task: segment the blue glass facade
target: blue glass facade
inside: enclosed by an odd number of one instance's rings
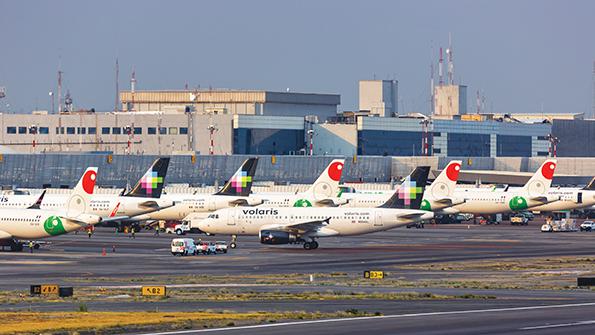
[[[455,133],[448,133],[447,139],[448,149],[448,156],[461,156],[486,157],[490,157],[490,134]]]
[[[497,135],[497,157],[530,157],[532,153],[532,140],[531,136],[502,135]]]
[[[418,156],[422,155],[421,149],[422,141],[422,132],[406,131],[369,130],[360,130],[358,133],[358,155],[396,156]],[[431,146],[431,137],[430,139],[430,148]]]
[[[296,152],[305,147],[304,134],[304,129],[275,129],[253,128],[237,128],[233,130],[233,154],[266,154],[285,155]]]

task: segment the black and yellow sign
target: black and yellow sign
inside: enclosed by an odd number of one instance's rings
[[[31,285],[30,288],[30,294],[33,295],[42,295],[59,294],[59,285],[55,285],[51,284],[53,285]]]
[[[58,294],[59,292],[59,286],[57,285],[41,285],[41,294]]]
[[[166,296],[166,286],[142,286],[141,289],[141,294],[144,296]]]
[[[383,279],[384,277],[385,276],[383,271],[364,271],[364,278],[369,279]]]

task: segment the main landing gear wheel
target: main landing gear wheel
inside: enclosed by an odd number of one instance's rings
[[[232,239],[229,245],[229,246],[231,249],[235,249],[237,246],[237,237],[236,235],[232,235]]]
[[[318,242],[314,241],[310,242],[305,242],[303,245],[304,249],[306,250],[310,250],[317,249],[319,245]]]

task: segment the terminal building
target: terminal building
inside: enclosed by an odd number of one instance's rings
[[[558,156],[595,157],[595,148],[589,143],[595,143],[595,120],[583,120],[582,114],[552,115],[466,114],[466,103],[456,102],[456,110],[442,109],[442,114],[430,117],[418,113],[407,115],[399,114],[397,80],[368,80],[360,82],[360,111],[337,114],[340,96],[332,94],[256,91],[189,90],[177,91],[121,91],[122,111],[102,113],[87,111],[52,114],[42,111],[29,114],[0,114],[0,141],[3,152],[29,153],[64,152],[107,152],[117,154],[167,155],[171,154],[224,155],[309,155],[311,147],[312,155],[369,156],[502,157],[543,157],[553,154],[552,139],[556,139]],[[464,86],[444,85],[439,88],[457,87],[445,91],[446,98],[436,100],[448,104],[451,93],[459,97],[464,94]]]

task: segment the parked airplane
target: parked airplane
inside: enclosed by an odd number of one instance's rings
[[[95,194],[92,196],[89,204],[90,208],[90,213],[106,218],[110,218],[109,222],[127,221],[130,217],[146,213],[173,206],[173,202],[167,199],[160,199],[170,159],[167,157],[156,159],[148,170],[139,180],[131,191],[123,195],[103,194]],[[26,208],[32,205],[39,196],[17,194],[15,195],[4,195],[0,196],[0,208]],[[40,209],[55,210],[61,208],[67,203],[68,195],[62,194],[46,194]]]
[[[255,196],[261,198],[263,203],[262,206],[285,207],[324,207],[341,205],[346,203],[345,199],[338,198],[340,191],[339,184],[344,166],[344,159],[334,159],[320,175],[317,180],[313,183],[309,189],[304,192],[296,193],[263,193],[255,194]]]
[[[233,244],[237,235],[258,235],[262,244],[277,244],[302,243],[305,250],[318,248],[317,237],[358,235],[381,231],[433,218],[433,212],[420,210],[420,208],[429,171],[429,167],[417,167],[397,189],[391,198],[378,208],[317,207],[307,209],[291,207],[266,207],[244,208],[240,207],[223,209],[210,214],[207,219],[200,221],[197,225],[201,231],[213,234],[229,234],[233,236]]]
[[[485,214],[493,214],[515,212],[554,202],[560,199],[560,195],[548,194],[547,192],[551,185],[556,166],[556,159],[547,159],[523,187],[515,190],[504,192],[495,192],[477,189],[457,189],[455,192],[455,198],[464,199],[464,202],[442,210],[448,214],[467,213],[480,215]]]
[[[422,210],[432,211],[436,212],[448,207],[464,202],[464,200],[455,198],[454,194],[458,177],[461,167],[462,161],[458,160],[454,160],[449,163],[441,172],[431,185],[426,188],[421,205]],[[340,197],[348,200],[348,203],[343,207],[378,207],[387,201],[389,197],[384,194],[350,193],[343,193]]]
[[[582,188],[561,187],[551,188],[547,191],[547,196],[560,197],[560,200],[546,204],[529,208],[531,211],[548,212],[566,211],[590,207],[595,205],[595,178],[593,178],[588,185]]]
[[[55,236],[67,233],[89,225],[97,224],[102,220],[100,216],[92,214],[90,203],[97,176],[97,168],[92,167],[87,169],[62,207],[51,210],[40,209],[44,193],[38,199],[35,203],[28,208],[0,208],[0,245],[10,246],[12,251],[21,251],[23,246],[19,239],[37,239]]]
[[[218,209],[242,205],[253,206],[261,204],[262,200],[257,197],[250,196],[253,179],[259,158],[250,158],[245,161],[235,173],[227,182],[222,189],[214,194],[165,194],[162,199],[175,202],[173,207],[136,216],[132,219],[137,221],[150,220],[155,220],[178,221],[193,213],[202,213],[214,211]],[[202,218],[207,217],[206,213]]]

